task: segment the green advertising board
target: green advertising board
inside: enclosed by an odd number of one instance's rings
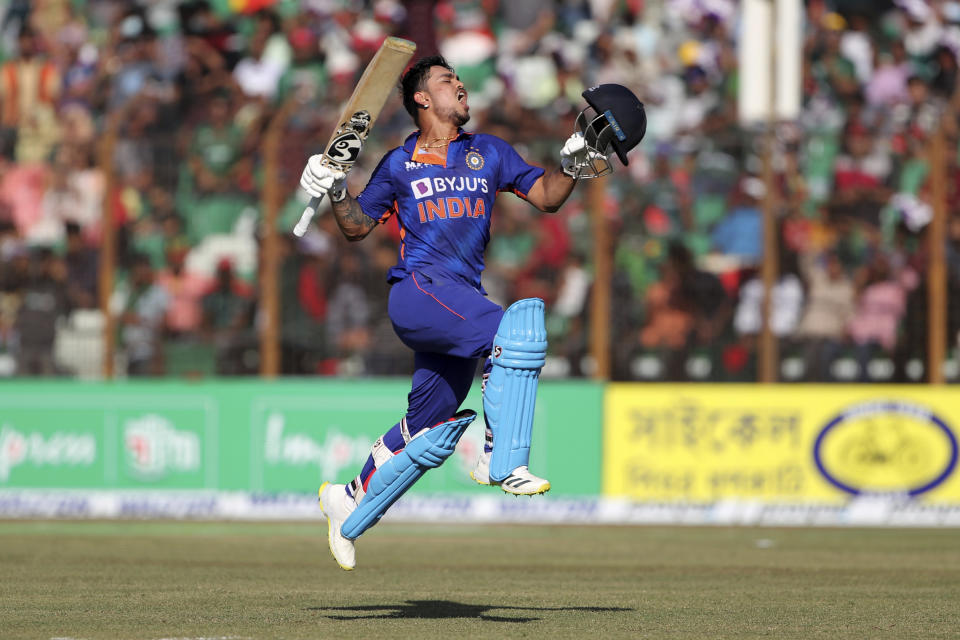
[[[114,383],[44,382],[8,382],[0,386],[0,488],[49,489],[196,489],[262,492],[314,492],[323,480],[346,482],[353,478],[368,455],[372,442],[403,416],[409,384],[406,380],[349,380],[318,379],[289,381],[119,382]],[[602,385],[579,382],[545,382],[541,385],[535,417],[531,468],[552,480],[554,496],[596,496],[601,488]],[[468,475],[483,444],[482,417],[469,428],[452,459],[427,475],[415,486],[415,492],[460,494],[484,491]],[[463,406],[479,410],[482,404],[477,384]]]

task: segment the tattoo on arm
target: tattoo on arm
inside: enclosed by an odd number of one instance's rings
[[[377,226],[377,222],[363,213],[358,201],[348,194],[341,202],[332,202],[332,209],[337,222],[344,236],[351,241],[359,241],[369,234],[372,229]]]

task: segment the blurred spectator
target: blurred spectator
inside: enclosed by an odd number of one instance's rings
[[[914,58],[921,59],[932,53],[942,37],[943,28],[936,14],[926,2],[912,0],[901,4],[907,23],[903,38],[908,54]]]
[[[85,238],[89,241],[99,240],[106,184],[103,168],[95,164],[91,147],[84,145],[65,145],[58,150],[54,162],[54,172],[64,171],[65,175],[65,185],[61,180],[62,176],[54,176],[52,182],[56,187],[54,202],[58,208],[58,216],[61,220],[75,223],[79,225]]]
[[[640,333],[640,344],[647,349],[665,348],[671,350],[679,350],[686,347],[693,328],[696,303],[686,285],[685,278],[691,266],[687,262],[690,254],[675,244],[660,268],[660,278],[647,289],[645,299],[646,322]]]
[[[113,35],[113,47],[105,53],[104,68],[110,79],[109,109],[120,109],[129,101],[140,95],[160,100],[168,101],[174,99],[173,86],[169,78],[163,73],[156,33],[152,29],[141,11],[132,9],[117,23]]]
[[[818,34],[819,40],[812,56],[812,74],[818,86],[818,92],[842,101],[848,99],[859,90],[855,65],[841,52],[841,43],[846,22],[842,17],[835,13],[831,13],[824,16],[822,24],[823,28]]]
[[[721,253],[738,257],[747,264],[757,264],[762,258],[762,216],[758,202],[763,195],[765,187],[759,179],[754,177],[745,177],[740,183],[731,200],[729,213],[713,228],[712,239],[714,248]]]
[[[231,104],[228,92],[221,92],[210,100],[206,119],[197,126],[191,138],[188,159],[197,194],[222,194],[239,189],[242,169],[244,144],[244,131],[232,121]]]
[[[278,88],[278,100],[283,101],[293,96],[302,103],[311,103],[322,98],[326,92],[329,81],[324,54],[319,50],[317,38],[308,27],[298,26],[291,31],[290,38],[292,49],[292,63],[284,72],[279,81]]]
[[[269,101],[273,99],[277,92],[278,84],[289,63],[289,52],[279,55],[275,52],[271,53],[268,49],[268,43],[272,41],[272,36],[277,34],[282,40],[282,35],[275,33],[271,27],[257,29],[251,37],[248,54],[239,61],[234,69],[233,74],[238,85],[246,96]]]
[[[236,41],[236,26],[218,14],[208,0],[188,0],[178,5],[179,21],[184,34],[189,39],[195,39],[199,40],[219,57],[223,59],[227,67],[232,68],[239,58],[239,47]]]
[[[876,202],[883,200],[881,192],[891,169],[889,157],[885,150],[879,147],[865,125],[858,122],[854,122],[849,125],[844,133],[844,152],[837,159],[835,165],[835,181],[836,197],[844,202],[854,202],[865,200]]]
[[[821,257],[810,251],[801,255],[800,264],[803,277],[807,285],[807,304],[796,335],[804,342],[807,377],[812,381],[824,381],[829,379],[829,369],[832,362],[839,354],[847,334],[847,327],[854,313],[854,287],[836,253],[829,253]]]
[[[648,230],[659,235],[676,236],[694,227],[687,177],[673,170],[670,161],[670,148],[662,145],[658,150],[654,159],[652,175],[643,193],[644,201],[641,206]]]
[[[859,274],[856,308],[848,326],[849,335],[856,346],[862,376],[866,381],[867,363],[871,358],[882,353],[892,356],[896,346],[900,324],[905,313],[908,292],[916,286],[916,276],[910,269],[905,267],[895,271],[886,256],[878,254]]]
[[[56,103],[60,94],[61,77],[58,68],[42,54],[42,43],[40,37],[29,24],[23,24],[18,37],[18,56],[4,63],[0,69],[0,120],[2,127],[0,134],[3,155],[15,158],[18,163],[33,163],[45,161],[59,138],[59,128],[56,115]]]
[[[143,194],[148,192],[153,183],[154,171],[154,153],[157,146],[156,142],[150,134],[157,121],[157,107],[151,100],[144,98],[135,98],[129,102],[123,111],[124,117],[114,151],[114,159],[117,175],[124,186],[128,186]]]
[[[194,338],[201,327],[202,315],[200,300],[209,287],[208,280],[186,269],[186,259],[190,248],[184,245],[172,244],[167,247],[166,254],[167,268],[160,271],[156,277],[156,285],[163,289],[169,302],[165,319],[165,328],[168,336],[175,338]]]
[[[907,83],[907,101],[895,107],[891,113],[892,126],[897,131],[920,137],[929,134],[936,125],[937,114],[942,107],[942,100],[931,98],[928,81],[922,76],[915,74],[909,77]],[[868,137],[868,132],[864,132],[864,137]]]
[[[512,2],[499,2],[499,11],[503,26],[500,34],[499,43],[501,53],[508,60],[530,55],[538,48],[543,37],[551,31],[555,23],[555,13],[550,0],[530,0],[522,3]]]
[[[79,225],[74,222],[67,222],[65,226],[66,236],[66,244],[64,258],[66,273],[67,293],[71,308],[95,308],[99,306],[98,292],[99,288],[99,251],[88,245],[84,239]]]
[[[362,353],[367,347],[370,341],[369,325],[371,320],[367,297],[362,287],[362,264],[357,254],[351,251],[345,251],[339,257],[338,263],[333,272],[334,276],[328,306],[326,328],[327,339],[332,354],[339,358],[348,358]]]
[[[874,47],[869,31],[869,24],[865,16],[861,14],[852,14],[849,18],[849,28],[843,32],[840,42],[840,51],[844,57],[852,63],[858,80],[862,85],[869,81],[873,73]]]
[[[140,254],[133,256],[131,263],[129,289],[123,309],[120,315],[120,333],[121,343],[125,350],[127,361],[127,373],[132,376],[158,375],[162,373],[162,341],[165,325],[164,321],[170,307],[171,301],[168,292],[156,282],[153,266],[147,256]]]
[[[300,375],[317,373],[326,352],[325,328],[324,323],[327,315],[328,295],[327,289],[329,252],[322,249],[310,256],[297,252],[291,236],[284,236],[282,242],[282,257],[280,277],[280,287],[282,371],[286,374]]]
[[[231,77],[227,70],[227,61],[221,53],[202,38],[188,36],[184,38],[185,60],[175,80],[180,100],[179,112],[185,122],[192,123],[205,112],[209,99],[214,92],[229,84]]]
[[[235,276],[233,266],[229,259],[222,259],[217,263],[214,287],[204,295],[201,302],[203,316],[202,325],[204,334],[212,341],[215,349],[217,373],[223,375],[235,375],[250,371],[244,357],[246,350],[255,345],[256,337],[252,329],[253,310],[252,293],[249,287]]]
[[[691,133],[696,131],[704,122],[710,112],[718,106],[719,99],[709,82],[706,71],[702,67],[696,65],[686,68],[683,77],[686,88],[686,98],[683,102],[679,115],[679,133]]]
[[[902,41],[895,40],[889,44],[889,50],[875,49],[875,70],[866,84],[865,94],[868,102],[875,106],[891,106],[906,102],[908,97],[907,88],[907,82],[912,72],[912,67],[906,57],[906,53]]]
[[[798,274],[795,254],[782,249],[780,255],[779,275],[771,291],[770,314],[770,330],[776,336],[782,338],[792,336],[798,328],[804,304],[804,289]],[[762,308],[764,297],[763,283],[758,274],[745,282],[740,289],[739,299],[734,318],[734,327],[740,336],[757,336],[761,332],[763,324]]]
[[[65,317],[70,308],[66,288],[66,269],[61,259],[55,257],[49,249],[40,249],[31,259],[29,278],[20,291],[20,301],[14,326],[16,348],[14,352],[17,364],[17,374],[23,376],[52,376],[58,373],[53,354],[54,339],[58,322]]]
[[[957,55],[953,48],[942,43],[936,50],[933,61],[934,71],[930,84],[932,92],[940,98],[949,100],[953,98],[956,92],[958,69]]]

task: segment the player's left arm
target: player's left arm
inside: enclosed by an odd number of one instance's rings
[[[560,166],[545,173],[536,181],[527,194],[526,200],[540,210],[551,213],[558,211],[569,196],[578,181],[565,173]]]
[[[539,209],[546,212],[556,212],[568,198],[577,182],[579,173],[576,168],[591,160],[601,156],[587,148],[584,137],[577,131],[565,143],[560,152],[561,160],[561,166],[546,172],[537,180],[528,192],[526,197],[528,201]]]

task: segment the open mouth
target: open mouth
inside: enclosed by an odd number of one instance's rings
[[[465,105],[466,103],[467,94],[465,90],[461,89],[457,91],[457,101]]]

